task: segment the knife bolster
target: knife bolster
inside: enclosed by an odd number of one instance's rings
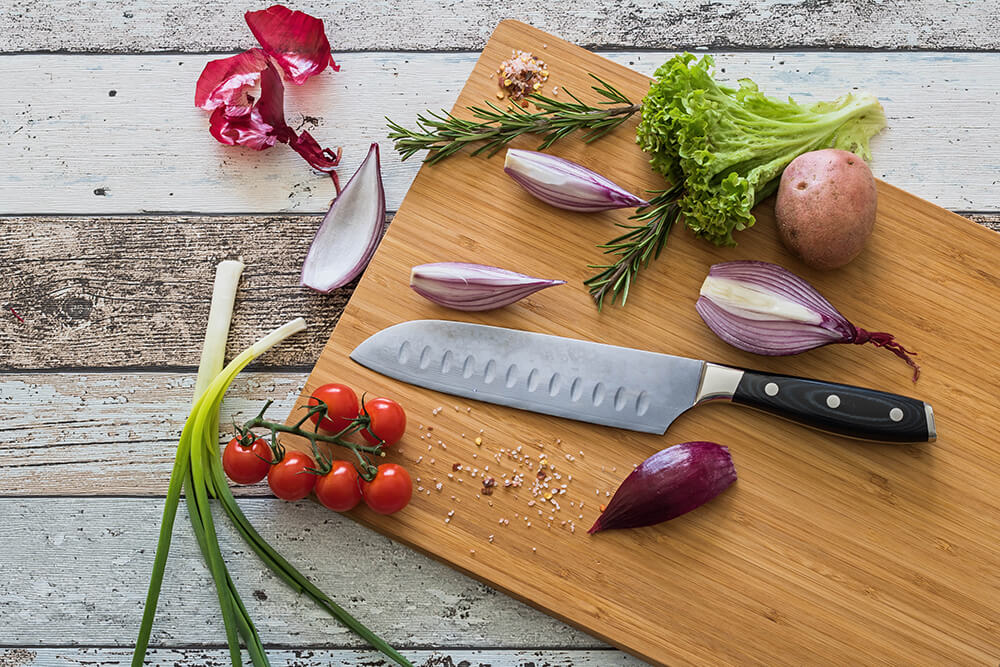
[[[713,401],[732,399],[744,374],[743,370],[713,363],[706,363],[703,369],[698,391],[695,400],[695,405]]]

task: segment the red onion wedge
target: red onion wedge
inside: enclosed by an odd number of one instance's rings
[[[728,448],[711,442],[698,441],[679,444],[660,451],[642,462],[621,484],[603,512],[588,532],[592,534],[606,529],[643,527],[670,520],[695,509],[718,495],[736,481],[737,477]]]
[[[696,308],[708,327],[727,343],[747,352],[772,356],[792,355],[829,344],[861,344],[870,343],[876,347],[884,347],[905,361],[913,370],[913,382],[919,377],[919,367],[911,357],[916,354],[904,348],[890,333],[867,331],[852,324],[808,282],[775,264],[757,261],[734,261],[713,265],[701,288]]]
[[[439,305],[463,311],[485,311],[506,306],[546,287],[565,284],[565,280],[552,280],[536,278],[496,267],[469,263],[443,262],[415,266],[411,271],[410,284],[411,288],[425,298]]]
[[[636,208],[648,205],[648,202],[626,191],[616,184],[603,176],[574,162],[541,152],[516,149],[507,149],[504,171],[533,196],[555,207],[578,212],[594,212],[622,208]]]
[[[328,293],[350,282],[364,270],[373,255],[380,240],[385,221],[386,203],[380,168],[378,143],[372,143],[367,156],[333,203],[318,230],[304,262],[301,275],[301,285],[323,293]]]

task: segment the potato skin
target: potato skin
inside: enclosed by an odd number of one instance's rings
[[[827,270],[845,265],[859,253],[872,232],[876,218],[877,192],[874,178],[865,160],[850,152],[832,148],[802,154],[787,166],[781,178],[775,205],[775,215],[780,236],[785,246],[811,267]]]

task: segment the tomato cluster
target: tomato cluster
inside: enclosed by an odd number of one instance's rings
[[[311,456],[301,452],[283,452],[274,461],[271,446],[263,439],[246,435],[231,439],[222,454],[223,468],[232,481],[242,484],[256,483],[267,477],[270,488],[277,497],[290,501],[301,500],[314,491],[321,504],[334,511],[342,512],[351,510],[363,500],[375,513],[391,514],[405,507],[412,496],[412,482],[406,469],[394,463],[380,464],[372,480],[365,480],[351,462],[336,459],[323,461],[322,473]],[[315,389],[307,404],[312,407],[324,404],[326,409],[312,414],[311,418],[321,432],[341,437],[356,431],[371,445],[386,447],[397,444],[405,432],[406,418],[404,410],[396,401],[386,398],[365,399],[362,405],[351,388],[342,384],[327,384]]]

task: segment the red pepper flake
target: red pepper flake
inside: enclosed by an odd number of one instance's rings
[[[501,98],[505,92],[512,101],[519,102],[526,107],[528,102],[522,100],[527,96],[538,92],[548,78],[549,72],[545,63],[530,53],[519,50],[514,50],[510,58],[501,63],[497,73],[501,76],[497,79],[501,89],[497,96]]]
[[[606,507],[606,505],[604,504],[600,504],[599,509],[599,511],[603,513],[605,511]]]
[[[25,320],[15,311],[13,307],[9,307],[9,310],[20,323],[25,323]]]

